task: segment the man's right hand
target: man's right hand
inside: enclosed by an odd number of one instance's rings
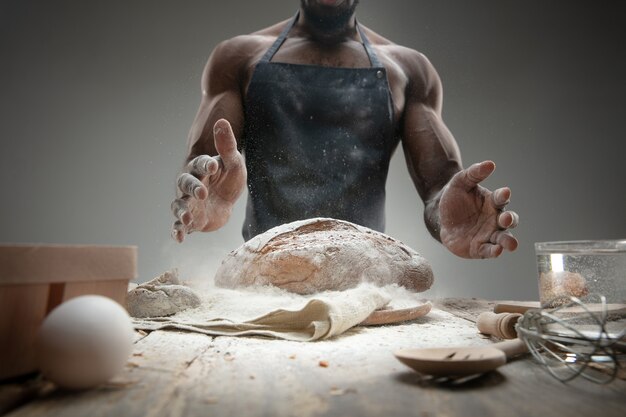
[[[224,119],[219,119],[214,126],[214,139],[218,156],[201,155],[196,157],[188,163],[185,172],[178,177],[177,186],[181,196],[174,200],[171,205],[172,211],[177,219],[174,223],[172,229],[172,237],[179,242],[183,241],[185,235],[196,231],[213,231],[222,227],[229,219],[235,202],[241,194],[246,184],[247,174],[243,156],[237,149],[237,143],[229,122]]]

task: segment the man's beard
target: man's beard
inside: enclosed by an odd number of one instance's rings
[[[347,26],[354,13],[355,9],[358,4],[358,0],[357,0],[348,8],[341,8],[333,14],[325,13],[320,13],[320,10],[316,7],[311,7],[306,4],[306,0],[301,0],[301,9],[302,9],[307,22],[315,29],[321,32],[332,33],[339,32]]]

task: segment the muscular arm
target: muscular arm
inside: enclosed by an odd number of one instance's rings
[[[422,55],[415,52],[409,58],[410,77],[407,89],[403,131],[403,144],[409,170],[417,189],[425,204],[424,216],[429,232],[454,254],[467,258],[491,258],[499,256],[505,250],[514,251],[518,243],[509,230],[517,225],[518,217],[515,212],[504,210],[512,194],[508,187],[500,188],[492,192],[479,184],[495,171],[495,164],[491,161],[483,161],[463,170],[458,145],[441,119],[442,96],[440,80],[432,66]]]
[[[246,171],[243,157],[237,148],[243,145],[235,139],[240,136],[243,129],[242,83],[245,54],[241,52],[241,41],[236,38],[219,45],[214,51],[208,61],[202,77],[202,101],[189,135],[186,165],[177,180],[177,197],[171,204],[172,211],[177,219],[172,226],[172,236],[181,243],[186,235],[195,231],[206,232],[216,230],[223,226],[231,216],[233,206],[245,187],[246,179]]]
[[[442,106],[442,86],[438,75],[428,60],[421,54],[415,52],[410,56],[406,58],[410,73],[406,94],[406,100],[402,131],[402,143],[409,173],[425,205],[424,218],[428,229],[432,236],[440,241],[439,202],[441,191],[454,175],[462,169],[461,155],[456,141],[444,123],[441,116]]]
[[[221,43],[215,48],[208,61],[204,70],[201,83],[202,95],[200,106],[190,130],[188,138],[188,153],[185,163],[200,155],[204,154],[213,156],[217,155],[213,128],[218,119],[225,119],[230,122],[235,138],[240,138],[242,133],[244,120],[242,98],[244,74],[244,65],[241,58],[238,54],[241,42],[236,38]],[[238,142],[238,148],[241,149],[242,144]]]

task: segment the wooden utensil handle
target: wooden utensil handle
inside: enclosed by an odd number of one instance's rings
[[[484,312],[479,315],[477,322],[478,330],[482,333],[495,336],[504,339],[513,339],[517,337],[517,333],[515,327],[516,322],[522,315],[518,313],[502,313],[498,314],[489,312]]]
[[[492,345],[493,347],[503,351],[508,359],[524,353],[529,352],[526,344],[522,339],[516,338],[517,339],[508,340],[501,342],[496,343]]]
[[[517,313],[524,314],[527,310],[532,309],[537,309],[541,308],[540,303],[538,302],[529,302],[511,301],[506,302],[502,302],[495,304],[493,312],[496,313]]]

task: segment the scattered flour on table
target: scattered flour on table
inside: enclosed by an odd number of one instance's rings
[[[433,308],[429,314],[412,321],[382,326],[358,326],[345,332],[345,337],[322,340],[315,343],[318,349],[330,358],[334,357],[334,350],[341,346],[368,345],[373,350],[407,348],[453,346],[472,344],[489,344],[488,340],[479,338],[475,325],[465,320],[460,320],[449,313]],[[196,307],[187,309],[168,317],[179,322],[201,322],[218,318],[224,318],[241,322],[255,318],[277,309],[296,310],[300,309],[312,298],[337,296],[342,291],[326,291],[311,295],[299,295],[273,286],[258,286],[235,289],[216,288],[212,282],[196,280],[181,283],[191,289],[198,297],[201,303]],[[356,288],[375,288],[390,300],[386,308],[400,309],[414,307],[427,301],[423,294],[415,293],[396,285],[378,287],[365,283]],[[287,349],[293,349],[293,343],[302,343],[282,340],[272,340],[275,349],[283,346]],[[251,338],[259,343],[265,343],[264,339]]]
[[[268,312],[277,309],[296,310],[301,308],[313,298],[327,297],[331,298],[341,296],[342,291],[325,291],[310,295],[298,295],[276,287],[268,286],[257,286],[235,289],[218,288],[212,285],[192,283],[188,285],[200,296],[201,303],[198,307],[177,313],[173,318],[188,321],[196,321],[200,319],[225,318],[235,321],[243,321],[255,318]],[[391,285],[383,287],[379,287],[365,283],[358,286],[357,289],[375,289],[390,300],[388,307],[395,309],[413,307],[423,302],[419,295],[396,285]]]

